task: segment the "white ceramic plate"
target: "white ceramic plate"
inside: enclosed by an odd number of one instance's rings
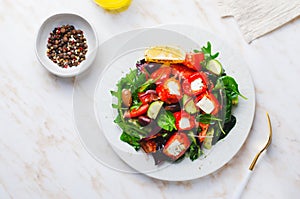
[[[97,35],[91,24],[87,20],[80,16],[75,14],[69,13],[62,13],[60,14],[56,14],[46,19],[44,23],[41,26],[38,32],[36,40],[36,45],[35,47],[36,55],[41,64],[50,72],[58,76],[63,77],[70,77],[75,76],[83,72],[89,68],[93,62],[95,58],[97,53],[98,43]],[[88,50],[86,56],[86,60],[80,63],[77,67],[67,68],[62,68],[60,67],[49,59],[46,54],[47,46],[47,41],[50,35],[54,28],[67,24],[74,25],[76,29],[81,29],[83,32],[87,42]]]
[[[133,31],[131,34],[123,33],[128,40],[121,42],[118,50],[111,50],[112,52],[102,67],[106,66],[106,70],[100,69],[97,74],[93,73],[93,81],[87,82],[76,82],[74,96],[75,121],[83,142],[90,152],[99,160],[108,166],[121,171],[132,172],[136,170],[154,178],[172,181],[179,181],[195,179],[209,174],[220,168],[230,160],[238,151],[246,139],[251,127],[254,114],[255,104],[255,95],[252,81],[245,63],[240,56],[220,40],[214,36],[200,29],[194,27],[182,25],[182,27],[170,25],[164,27]],[[204,158],[192,162],[188,158],[177,164],[165,164],[159,167],[155,166],[152,158],[141,151],[136,153],[129,145],[119,140],[120,130],[113,122],[115,114],[111,108],[112,98],[109,91],[115,89],[115,84],[130,68],[134,67],[136,61],[143,57],[143,52],[145,48],[154,45],[167,45],[178,46],[188,51],[205,44],[207,41],[211,41],[214,51],[220,51],[220,60],[224,65],[227,73],[235,78],[239,84],[240,91],[249,99],[245,101],[241,99],[238,107],[234,110],[234,114],[237,118],[237,123],[235,127],[225,139],[217,143],[212,151]],[[95,131],[100,132],[93,134],[82,131],[86,129],[80,120],[76,120],[78,113],[82,113],[80,102],[84,102],[86,99],[95,104],[94,110],[98,118],[92,118],[93,125]],[[85,96],[78,94],[84,90],[81,88],[91,83],[96,84],[92,86],[94,98],[85,90]],[[111,149],[127,164],[135,170],[132,170],[115,156]],[[188,37],[178,32],[183,30],[188,30]],[[101,128],[96,129],[95,123],[98,119]],[[111,146],[105,149],[99,146],[96,152],[97,145]],[[109,155],[104,153],[110,151]],[[94,109],[89,106],[89,110]],[[109,156],[113,159],[109,161]],[[177,32],[169,31],[176,30]]]

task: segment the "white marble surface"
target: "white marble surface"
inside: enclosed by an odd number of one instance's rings
[[[300,20],[295,20],[281,28],[255,41],[250,46],[245,42],[233,19],[221,19],[213,0],[166,0],[162,1],[152,0],[134,0],[128,10],[119,14],[111,14],[101,9],[90,0],[57,1],[41,0],[0,0],[0,53],[1,57],[0,64],[0,126],[0,198],[151,198],[230,198],[235,188],[243,177],[252,159],[267,138],[267,127],[265,112],[269,112],[272,120],[274,137],[271,147],[256,167],[253,175],[243,194],[243,198],[300,198],[300,137],[298,124],[300,123],[300,97],[297,80],[300,76],[299,58],[300,46]],[[243,55],[249,66],[255,84],[257,105],[253,126],[246,142],[238,154],[220,170],[206,177],[186,182],[168,182],[152,179],[141,174],[127,174],[115,171],[97,162],[84,148],[75,129],[72,112],[72,96],[74,79],[61,79],[49,74],[37,61],[34,51],[34,44],[37,31],[44,19],[53,14],[61,12],[73,12],[84,16],[95,26],[99,36],[100,43],[119,33],[137,28],[173,23],[181,23],[204,26],[210,31],[220,35]]]

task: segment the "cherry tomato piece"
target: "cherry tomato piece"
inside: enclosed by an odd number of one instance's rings
[[[149,104],[144,104],[142,105],[137,109],[129,110],[128,111],[124,113],[124,117],[127,118],[134,118],[145,114],[145,112],[146,114],[149,107]]]
[[[183,64],[192,69],[198,71],[200,71],[202,67],[201,66],[201,62],[205,60],[205,58],[204,53],[200,52],[198,53],[187,53],[186,56],[185,60]]]

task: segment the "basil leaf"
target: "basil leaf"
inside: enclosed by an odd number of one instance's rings
[[[157,122],[159,124],[157,125],[164,129],[168,131],[178,130],[177,129],[175,125],[175,118],[172,112],[168,111],[166,111],[162,113],[159,116]]]
[[[242,96],[244,99],[248,99],[245,97],[239,92],[238,85],[234,78],[229,76],[221,76],[223,77],[218,78],[214,90],[224,90],[225,92],[225,96],[222,97],[226,98],[226,99],[225,104],[226,102],[225,109],[225,123],[231,120],[232,108],[233,105],[238,103],[238,96]]]
[[[226,96],[227,94],[229,98],[230,96],[231,102],[232,102],[237,100],[238,96],[242,97],[244,99],[248,99],[240,93],[238,87],[238,85],[234,78],[229,76],[223,76],[218,79],[214,89],[225,89],[226,93]]]

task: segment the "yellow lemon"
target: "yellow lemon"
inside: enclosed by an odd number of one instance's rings
[[[107,10],[112,11],[122,11],[128,8],[131,3],[131,0],[94,0],[95,3]]]
[[[171,63],[180,63],[184,62],[186,54],[182,49],[176,47],[166,46],[154,46],[147,49],[144,54],[145,56],[145,60],[148,62],[159,62],[166,63],[164,62]]]

